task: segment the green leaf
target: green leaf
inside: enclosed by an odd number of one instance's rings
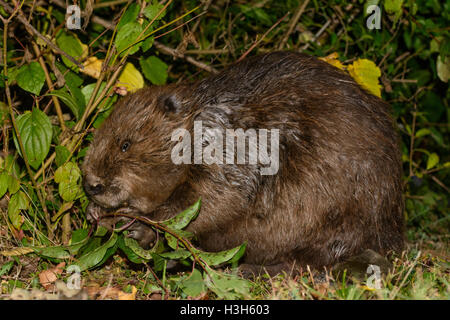
[[[38,62],[31,62],[30,64],[22,66],[19,70],[17,76],[16,75],[17,84],[23,89],[36,95],[40,95],[39,94],[44,84],[45,80],[45,74],[42,68]]]
[[[106,251],[105,255],[104,255],[102,260],[96,265],[98,266],[103,265],[109,257],[110,257],[115,253],[117,252],[118,246],[118,241],[116,241],[113,246],[109,247]]]
[[[415,138],[418,138],[432,133],[431,132],[430,130],[426,128],[423,128],[417,131],[415,136],[417,137]]]
[[[166,259],[178,260],[182,260],[187,258],[191,256],[191,254],[188,250],[182,249],[178,249],[178,250],[167,252],[159,254],[159,256],[160,256]]]
[[[14,175],[10,174],[7,178],[7,182],[8,190],[11,195],[16,193],[20,188],[20,182]]]
[[[17,119],[18,130],[21,137],[24,149],[31,167],[38,169],[42,162],[46,157],[49,151],[53,133],[51,122],[47,115],[36,107],[33,111],[20,115]],[[14,136],[14,140],[17,150],[20,150],[16,135]]]
[[[129,22],[121,28],[118,32],[114,42],[118,52],[120,52],[128,47],[135,42],[142,31],[142,26],[137,22]],[[133,46],[121,53],[120,56],[124,56],[128,50],[128,55],[133,54],[138,51],[142,43],[141,41]]]
[[[150,260],[152,259],[152,255],[155,251],[151,249],[150,250],[146,250],[141,247],[140,246],[136,240],[128,237],[124,237],[124,243],[126,247],[127,247],[138,256],[146,260]]]
[[[14,66],[10,68],[8,68],[8,82],[11,83],[15,81],[16,81],[17,76],[20,68],[18,66]]]
[[[273,23],[270,18],[270,17],[264,10],[260,8],[247,5],[240,5],[240,8],[242,12],[243,13],[248,17],[253,19],[266,25],[272,25]]]
[[[68,92],[65,89],[61,88],[63,89],[54,90],[47,95],[49,95],[58,97],[64,104],[66,104],[78,120],[81,116],[84,110],[80,110],[79,104],[77,102],[73,96]]]
[[[18,192],[13,195],[12,195],[10,200],[8,204],[8,216],[11,222],[16,229],[20,229],[21,226],[23,222],[23,218],[20,214],[21,210],[25,210],[28,209],[29,202],[27,196],[21,191]]]
[[[120,235],[118,239],[118,245],[121,250],[126,254],[128,259],[132,262],[138,264],[145,262],[147,260],[145,260],[137,254],[125,244],[125,238],[127,238],[122,235]]]
[[[439,162],[439,156],[435,153],[431,153],[428,158],[427,165],[426,169],[428,170],[431,169],[436,166]]]
[[[69,89],[76,87],[79,87],[83,82],[83,78],[74,72],[72,71],[62,64],[56,61],[55,60],[55,64],[62,74],[63,74],[64,78],[66,84]]]
[[[15,176],[16,177],[20,176],[20,168],[18,164],[13,155],[10,154],[5,157],[4,160],[2,167],[4,169],[10,174]],[[0,158],[1,160],[1,156]]]
[[[68,246],[65,246],[65,248],[69,251],[71,255],[73,255],[77,254],[80,249],[88,242],[90,238],[88,237],[86,232],[86,237],[76,242],[72,242],[72,244]],[[85,230],[84,228],[83,230]]]
[[[75,200],[83,194],[82,188],[78,182],[81,177],[81,172],[76,163],[68,162],[57,169],[54,176],[55,181],[60,185],[58,189],[59,193],[64,200],[68,202]]]
[[[144,9],[143,13],[150,21],[154,19],[163,8],[164,6],[156,2],[157,3],[148,6]],[[156,19],[155,21],[161,20],[165,15],[167,11],[163,11]]]
[[[34,251],[37,254],[44,257],[58,259],[66,259],[70,258],[70,255],[64,247],[60,246],[53,246],[51,247],[31,247]]]
[[[96,83],[92,83],[85,86],[81,89],[82,94],[83,93],[85,100],[85,104],[87,105],[92,95],[96,85]],[[103,90],[106,85],[106,83],[104,82],[102,82],[99,89],[97,94],[94,100],[97,100],[100,95],[101,91]]]
[[[89,232],[89,230],[87,229],[77,229],[72,232],[70,244],[75,244],[88,238]]]
[[[70,151],[64,146],[60,145],[55,147],[56,154],[55,161],[57,166],[59,167],[61,166],[68,160],[70,156]]]
[[[110,239],[102,245],[84,255],[80,258],[76,264],[80,269],[82,271],[92,268],[100,264],[105,257],[109,248],[115,247],[118,237],[116,233],[112,233]]]
[[[63,182],[59,184],[59,188],[58,189],[59,193],[63,199],[63,200],[67,201],[67,202],[76,200],[78,198],[82,195],[82,191],[81,186],[75,183],[74,183]]]
[[[447,83],[450,77],[450,56],[444,57],[443,58],[440,54],[437,58],[436,64],[437,74],[440,80],[446,83]]]
[[[217,252],[204,252],[200,250],[193,248],[194,252],[207,264],[210,266],[216,266],[229,261],[233,259],[236,261],[244,254],[246,246],[246,242],[240,246],[228,250]]]
[[[83,54],[83,49],[80,41],[76,37],[61,30],[56,37],[56,42],[59,48],[66,52],[69,55],[78,60]],[[75,64],[65,57],[66,56],[61,55],[62,60],[67,67],[72,68],[79,69]]]
[[[426,119],[430,122],[439,122],[442,115],[446,113],[446,107],[441,96],[440,96],[433,91],[427,91],[420,100],[421,109],[425,112]],[[417,86],[423,86],[418,83]],[[420,82],[420,77],[419,80]]]
[[[145,59],[141,58],[140,60],[140,65],[143,72],[144,76],[154,84],[157,85],[161,85],[165,84],[168,76],[168,66],[161,60],[155,56],[151,56]]]
[[[388,14],[393,15],[394,17],[394,22],[396,22],[402,14],[402,10],[403,0],[385,0],[384,3],[384,8]]]
[[[119,32],[122,27],[130,22],[135,22],[137,18],[140,11],[140,7],[139,5],[135,3],[131,3],[121,18],[117,26],[117,29]]]
[[[196,218],[199,212],[201,205],[201,199],[198,199],[197,202],[185,210],[174,217],[161,223],[162,224],[168,227],[173,230],[180,230],[186,227],[190,222]]]
[[[12,268],[14,264],[14,260],[8,262],[3,265],[2,266],[0,269],[0,276],[7,275],[10,271]]]
[[[57,169],[54,176],[55,182],[59,183],[64,182],[76,182],[81,176],[81,172],[76,163],[71,162],[67,162],[67,163]]]
[[[235,275],[229,274],[219,273],[209,268],[208,267],[208,272],[204,274],[204,280],[207,287],[217,295],[219,299],[244,299],[249,297],[250,293],[250,282]]]
[[[0,127],[2,127],[4,125],[5,121],[9,119],[9,112],[8,108],[6,104],[0,101]]]
[[[108,231],[105,227],[101,226],[97,226],[97,228],[95,232],[94,237],[101,237],[105,236],[108,232]]]
[[[9,175],[6,171],[2,171],[0,174],[0,197],[1,199],[6,192],[8,188],[8,181]]]
[[[196,297],[198,296],[206,290],[206,288],[202,275],[200,271],[196,269],[194,269],[192,273],[184,278],[180,280],[180,284],[179,285],[182,291],[188,296],[192,297]]]
[[[149,50],[152,46],[154,42],[154,37],[152,36],[148,36],[142,43],[142,44],[141,48],[143,52],[145,52]]]

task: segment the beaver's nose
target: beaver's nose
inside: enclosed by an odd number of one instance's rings
[[[84,180],[84,188],[86,192],[89,196],[94,196],[104,192],[105,187],[98,179],[88,176],[86,176]]]
[[[93,196],[102,193],[104,190],[104,185],[100,184],[91,185],[87,184],[85,184],[85,191],[89,194],[87,195]]]

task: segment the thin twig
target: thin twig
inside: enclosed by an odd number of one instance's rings
[[[205,14],[206,14],[206,11],[203,12],[195,16],[187,21],[172,29],[164,33],[158,35],[153,38],[156,39],[164,36],[188,24],[192,21],[196,19]],[[199,19],[198,21],[200,21]]]
[[[47,85],[50,91],[53,91],[54,87],[53,83],[51,79],[43,58],[39,49],[39,48],[35,42],[33,42],[32,45],[39,62],[40,65],[44,72]],[[52,98],[59,121],[62,131],[66,130],[66,128],[61,107],[61,106],[57,97],[53,95]]]
[[[311,41],[307,43],[299,49],[299,52],[301,52],[309,48],[310,44],[316,42],[316,41],[328,27],[331,23],[332,21],[333,20],[329,19],[314,36],[312,40]]]
[[[410,147],[409,162],[409,176],[411,177],[414,175],[412,167],[412,161],[414,150],[415,131],[416,120],[417,112],[417,107],[416,105],[414,106],[413,117],[411,133]]]
[[[191,254],[194,260],[198,262],[203,269],[208,272],[206,268],[210,266],[201,258],[197,255],[193,249],[194,247],[192,243],[188,240],[180,236],[175,232],[161,223],[156,222],[149,219],[143,216],[134,216],[130,214],[121,213],[115,212],[117,213],[107,214],[101,217],[114,217],[121,216],[126,217],[131,219],[135,219],[162,231],[166,232],[174,237],[185,246],[185,247]]]
[[[197,60],[190,56],[180,53],[176,50],[161,43],[155,40],[154,45],[161,53],[185,60],[189,63],[199,68],[211,73],[218,73],[217,69]],[[115,25],[111,22],[100,17],[92,15],[91,20],[92,22],[100,25],[107,29],[113,30]],[[61,0],[53,0],[51,1],[60,7],[65,9],[66,7],[65,3]]]
[[[240,62],[241,61],[258,45],[273,29],[281,23],[289,13],[290,12],[288,12],[266,31],[261,38],[256,41],[236,62]]]
[[[121,4],[126,3],[131,0],[112,0],[114,1],[110,1],[98,3],[94,4],[93,7],[95,9],[101,8],[108,7],[108,8],[112,6]]]
[[[53,237],[53,230],[51,226],[50,216],[47,209],[44,198],[42,194],[41,189],[37,185],[37,183],[33,176],[33,172],[30,166],[28,159],[18,127],[14,113],[11,96],[9,85],[8,73],[7,62],[7,36],[8,26],[10,21],[14,16],[21,9],[21,5],[11,12],[11,15],[8,20],[0,16],[0,17],[4,25],[3,36],[3,53],[4,61],[5,91],[8,103],[9,113],[14,131],[16,135],[20,150],[29,176],[32,184],[35,190],[42,208],[44,212],[45,221],[49,232],[48,238],[51,240]]]
[[[26,18],[25,18],[19,13],[17,16],[17,18],[21,23],[25,25],[26,29],[26,30],[35,35],[45,42],[47,45],[60,54],[64,56],[76,65],[81,69],[83,69],[84,68],[82,64],[75,59],[75,58],[71,56],[54,44],[46,37],[44,36],[29,23]],[[5,10],[6,11],[11,14],[14,12],[14,9],[9,6],[8,4],[1,0],[0,1],[0,3]]]
[[[282,39],[278,48],[280,50],[282,50],[287,42],[291,34],[294,30],[299,20],[306,8],[310,0],[305,0],[296,12],[290,23],[288,30]]]
[[[219,71],[213,67],[210,66],[202,62],[198,61],[190,56],[184,54],[177,51],[177,50],[167,46],[157,41],[154,41],[154,45],[160,52],[164,54],[174,56],[172,57],[183,59],[195,66],[208,72],[215,74],[217,74]]]
[[[393,289],[390,295],[390,300],[392,300],[396,297],[398,293],[401,289],[405,283],[408,277],[417,263],[419,258],[421,254],[421,251],[419,251],[415,259],[411,265],[407,273],[398,287],[397,287]]]

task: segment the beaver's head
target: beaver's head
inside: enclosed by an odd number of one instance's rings
[[[189,128],[189,117],[186,106],[179,89],[167,86],[145,88],[119,101],[111,114],[96,132],[83,163],[83,181],[85,190],[90,199],[103,208],[108,209],[116,209],[124,207],[131,208],[144,213],[148,213],[167,199],[177,186],[185,180],[187,169],[185,165],[175,165],[171,159],[171,150],[175,142],[170,141],[172,133],[176,128]]]

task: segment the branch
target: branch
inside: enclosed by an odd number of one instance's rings
[[[190,56],[184,54],[177,51],[177,50],[167,46],[155,40],[154,45],[160,52],[164,54],[174,56],[172,57],[183,59],[195,66],[208,72],[213,73],[218,73],[218,70],[202,62],[198,61]],[[100,25],[107,29],[114,30],[114,25],[113,23],[98,16],[92,15],[91,20],[92,22]],[[64,1],[60,0],[51,0],[51,2],[62,8],[66,8]]]
[[[259,43],[283,20],[286,18],[289,13],[288,11],[282,18],[281,18],[265,32],[261,38],[255,41],[253,45],[235,62],[239,62],[243,60]]]
[[[35,35],[45,42],[46,44],[58,53],[64,56],[76,65],[81,69],[84,69],[83,65],[79,63],[76,59],[68,54],[51,42],[48,38],[44,36],[37,30],[19,13],[16,18],[23,24],[25,25],[27,31]],[[8,5],[8,4],[1,0],[0,1],[0,3],[7,13],[13,14],[14,10],[13,8]]]
[[[297,11],[295,15],[292,19],[288,30],[282,39],[278,48],[280,50],[282,50],[285,45],[298,22],[301,16],[305,10],[310,0],[305,0],[302,4]]]

